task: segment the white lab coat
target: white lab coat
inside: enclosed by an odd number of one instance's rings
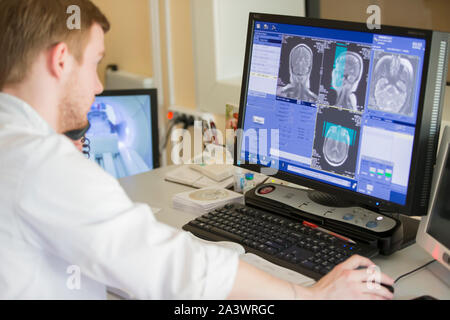
[[[85,158],[65,136],[55,133],[33,108],[24,102],[10,95],[0,93],[0,299],[106,299],[106,286],[122,289],[137,298],[150,299],[225,299],[231,290],[237,270],[238,260],[237,254],[231,250],[203,243],[189,234],[157,222],[148,206],[132,202],[115,179],[102,170],[97,164]]]

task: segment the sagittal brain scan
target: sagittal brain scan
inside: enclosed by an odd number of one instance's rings
[[[323,107],[318,110],[316,125],[316,129],[314,141],[313,156],[312,167],[321,170],[338,174],[349,177],[354,177],[356,164],[358,141],[359,137],[361,117],[359,114],[331,107]]]
[[[406,55],[399,54],[385,53],[378,51],[374,53],[373,65],[374,65],[372,72],[369,101],[368,107],[375,110],[407,116],[412,116],[414,112],[413,108],[413,104],[415,96],[415,85],[416,71],[418,63],[418,58]]]
[[[350,43],[346,44],[342,43],[328,42],[325,51],[323,69],[323,75],[321,83],[321,102],[325,104],[356,111],[362,112],[364,108],[367,83],[367,76],[370,58],[370,48],[363,46]]]
[[[321,41],[315,41],[308,38],[289,36],[284,36],[283,40],[277,92],[278,96],[315,103],[317,101],[320,79],[321,54],[323,51],[323,45]]]

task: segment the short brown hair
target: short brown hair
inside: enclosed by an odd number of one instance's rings
[[[106,33],[110,27],[108,20],[98,8],[89,0],[0,0],[0,91],[7,84],[19,83],[23,81],[35,58],[42,50],[50,49],[53,45],[63,42],[67,43],[70,52],[81,63],[84,50],[88,42],[91,28],[94,23],[98,23]],[[71,14],[67,13],[68,7],[76,4],[80,9],[80,29],[69,30],[67,22]]]

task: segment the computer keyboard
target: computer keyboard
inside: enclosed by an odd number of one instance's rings
[[[251,207],[238,204],[230,204],[201,216],[184,225],[183,229],[203,239],[214,241],[230,241],[239,243],[245,248],[246,252],[250,252],[276,264],[303,274],[317,280],[329,272],[335,266],[355,254],[371,258],[378,254],[378,249],[361,243],[351,243],[307,225],[303,222]]]

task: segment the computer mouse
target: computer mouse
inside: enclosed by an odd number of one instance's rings
[[[393,286],[383,283],[381,283],[379,284],[389,290],[392,294],[394,294],[394,290],[395,291]],[[365,266],[360,266],[355,270],[367,269],[367,267]]]
[[[440,300],[436,298],[428,295],[424,295],[422,296],[421,296],[411,299],[412,300]]]
[[[390,285],[382,283],[380,283],[380,285],[386,288],[393,294],[394,294],[394,287]]]

